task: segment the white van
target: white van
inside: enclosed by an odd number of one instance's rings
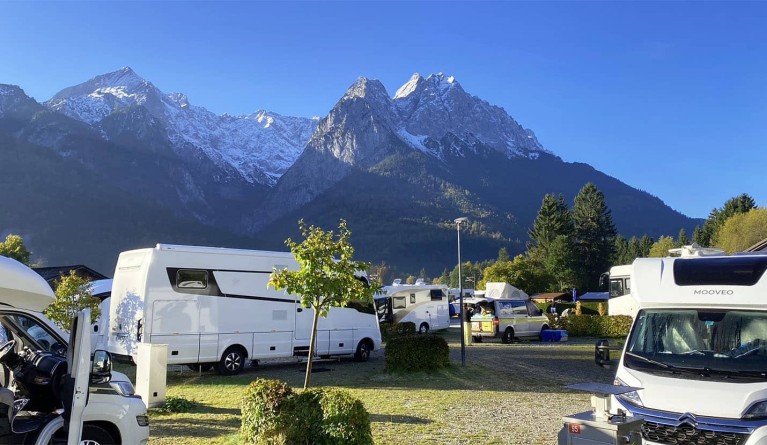
[[[68,383],[66,372],[68,362],[73,379],[78,372],[86,377],[85,386],[89,386],[87,404],[76,390],[74,397],[82,412],[71,411],[71,418],[82,421],[82,441],[91,444],[147,444],[149,435],[147,409],[141,398],[133,394],[133,386],[126,376],[117,372],[111,372],[111,379],[88,385],[87,380],[90,366],[89,323],[79,325],[80,337],[72,337],[72,344],[68,345],[69,337],[41,313],[55,298],[49,285],[35,272],[14,260],[0,256],[0,339],[3,345],[0,349],[0,361],[5,365],[0,372],[3,389],[9,388],[15,390],[10,392],[28,399],[25,405],[17,400],[8,417],[0,417],[0,443],[17,443],[12,439],[35,424],[25,421],[35,417],[32,413],[53,413],[60,407],[59,398],[61,393],[54,385],[65,387]],[[100,350],[96,361],[109,368],[108,357]],[[12,417],[13,432],[6,429],[5,421]]]
[[[767,273],[767,255],[749,255],[667,258],[640,258],[633,263],[632,291],[639,308],[617,367],[615,384],[642,388],[616,397],[620,407],[630,415],[644,419],[642,433],[645,444],[688,443],[715,443],[747,445],[767,444]],[[597,345],[597,364],[609,363],[608,347]]]
[[[471,318],[471,334],[474,342],[481,342],[483,338],[500,337],[503,343],[511,343],[516,338],[529,338],[533,337],[541,339],[542,331],[549,329],[548,319],[525,292],[507,283],[500,283],[490,282],[486,283],[485,296],[480,298],[464,299],[464,303],[472,305],[474,309]]]
[[[155,247],[123,252],[119,256],[113,280],[109,316],[108,350],[120,358],[135,362],[139,343],[168,344],[168,364],[186,364],[197,369],[208,369],[214,365],[224,375],[240,373],[248,360],[308,355],[313,316],[313,309],[301,307],[299,297],[267,286],[272,270],[286,268],[297,271],[298,265],[291,253],[159,244]],[[316,356],[353,355],[360,361],[367,360],[371,351],[380,348],[381,339],[377,316],[371,304],[369,314],[352,307],[330,309],[327,317],[320,317],[317,330]]]
[[[450,328],[450,308],[448,298],[448,287],[444,285],[426,285],[421,279],[412,285],[402,284],[398,278],[392,285],[383,287],[384,294],[374,297],[379,317],[379,322],[388,322],[392,323],[405,322],[413,322],[420,333],[427,333],[431,330],[438,330]]]

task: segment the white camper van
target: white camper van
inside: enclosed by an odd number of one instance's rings
[[[402,284],[398,278],[392,285],[383,287],[384,295],[375,297],[376,306],[380,322],[396,323],[401,322],[413,322],[420,333],[427,333],[431,330],[447,329],[450,325],[450,309],[448,299],[448,287],[444,285],[426,285],[420,278],[414,285]]]
[[[616,397],[620,407],[630,415],[643,418],[642,436],[645,444],[696,443],[754,445],[767,443],[767,295],[767,255],[747,255],[669,258],[639,258],[633,264],[632,292],[638,303],[638,311],[616,371],[616,384],[642,388]],[[602,340],[597,347],[597,364],[609,362],[609,346]]]
[[[312,308],[302,308],[299,297],[266,286],[273,269],[297,269],[298,265],[291,253],[159,244],[155,247],[124,252],[119,255],[113,280],[109,317],[108,350],[120,358],[135,361],[139,343],[168,344],[168,364],[186,364],[197,369],[205,369],[215,365],[221,374],[239,374],[247,361],[308,354],[313,315]],[[352,355],[359,361],[367,360],[371,351],[379,349],[381,341],[378,320],[371,305],[370,314],[351,307],[331,308],[326,318],[319,317],[316,348],[317,356]]]
[[[473,305],[474,309],[471,319],[471,334],[474,341],[481,342],[483,338],[498,337],[505,343],[511,343],[515,338],[532,337],[542,338],[542,332],[549,329],[548,319],[525,292],[507,283],[497,282],[488,282],[486,287],[484,296],[479,298],[463,299],[465,303]]]
[[[609,278],[609,290],[608,315],[622,315],[635,316],[637,309],[636,301],[631,294],[631,277],[632,265],[619,265],[611,268],[608,274],[603,274],[603,277]]]
[[[145,403],[137,396],[133,395],[133,386],[124,374],[111,371],[111,361],[105,351],[96,351],[91,367],[89,312],[80,313],[70,336],[59,329],[41,313],[55,298],[51,289],[44,279],[27,267],[14,260],[0,256],[0,355],[2,386],[0,390],[0,443],[47,444],[51,443],[124,444],[147,444],[149,436],[148,419]],[[62,431],[67,415],[69,419],[69,439]],[[65,409],[65,415],[61,416],[60,408]]]
[[[89,285],[92,296],[99,299],[100,316],[91,326],[91,348],[93,351],[98,350],[107,350],[107,333],[109,324],[108,322],[112,281],[111,279],[94,280]]]

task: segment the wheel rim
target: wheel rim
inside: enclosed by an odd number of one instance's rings
[[[369,356],[370,351],[369,350],[368,345],[363,343],[361,346],[361,356],[364,358],[362,359],[367,359]]]
[[[241,365],[242,360],[241,356],[237,353],[231,353],[226,356],[224,365],[227,370],[231,371],[235,371],[239,369]]]
[[[422,324],[419,330],[421,334],[424,334],[428,332],[428,326],[426,324]]]
[[[80,443],[80,445],[100,445],[100,443],[96,441],[90,440],[82,440]]]

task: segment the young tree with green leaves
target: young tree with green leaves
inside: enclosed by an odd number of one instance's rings
[[[0,242],[0,255],[16,260],[28,266],[30,265],[31,252],[26,247],[21,236],[13,234],[8,234],[4,242]]]
[[[75,317],[82,309],[89,308],[91,312],[91,321],[94,322],[100,317],[100,300],[92,295],[90,287],[90,282],[88,279],[78,276],[74,271],[70,271],[68,275],[62,275],[58,281],[54,292],[55,296],[54,300],[45,310],[45,315],[61,329],[68,332]]]
[[[714,236],[714,244],[723,249],[729,254],[745,250],[763,239],[767,238],[767,209],[763,208],[754,208],[747,212],[734,215],[727,219]]]
[[[343,307],[353,300],[371,301],[380,286],[377,282],[370,286],[358,279],[355,273],[369,269],[368,263],[353,260],[354,250],[350,242],[351,233],[348,229],[345,219],[340,221],[337,235],[332,231],[325,231],[318,227],[308,226],[300,219],[299,227],[304,239],[300,244],[289,238],[285,241],[299,265],[299,270],[293,272],[286,269],[272,271],[268,285],[278,290],[285,289],[288,293],[299,295],[302,307],[310,307],[314,310],[310,341],[310,346],[305,377],[304,390],[310,386],[312,364],[315,352],[317,324],[320,316],[326,317],[332,305]]]
[[[648,257],[652,257],[656,258],[665,257],[669,256],[669,249],[672,249],[676,247],[674,239],[672,236],[662,236],[655,242],[650,250]]]
[[[745,193],[726,201],[722,207],[713,209],[708,218],[704,223],[703,228],[703,232],[700,244],[705,247],[714,247],[713,239],[719,229],[727,219],[736,214],[746,213],[756,207],[754,199]]]
[[[551,280],[543,266],[539,263],[524,255],[518,255],[511,261],[498,261],[484,269],[483,276],[479,288],[484,288],[487,282],[506,282],[530,294],[532,294],[546,289]]]
[[[617,233],[613,223],[611,213],[605,202],[604,194],[590,181],[579,192],[575,199],[572,212],[574,224],[574,237],[578,268],[577,273],[580,289],[586,290],[597,289],[600,275],[610,268],[614,243],[614,238]]]

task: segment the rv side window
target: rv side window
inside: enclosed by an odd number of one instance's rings
[[[626,278],[625,281],[625,293],[628,294],[630,293],[631,286],[630,282],[630,278]]]
[[[404,296],[398,296],[392,298],[392,305],[393,309],[402,309],[406,308],[406,301]]]
[[[415,304],[416,302],[416,295],[413,293],[411,293],[410,296],[410,302],[411,304]]]
[[[444,295],[441,289],[432,289],[430,292],[431,300],[434,301],[440,301],[442,300]]]
[[[611,279],[610,282],[610,290],[609,297],[616,297],[621,296],[625,294],[624,292],[623,281],[622,279]]]
[[[207,271],[201,270],[195,270],[183,269],[177,271],[176,287],[183,289],[203,289],[207,288],[208,282],[208,276]]]

